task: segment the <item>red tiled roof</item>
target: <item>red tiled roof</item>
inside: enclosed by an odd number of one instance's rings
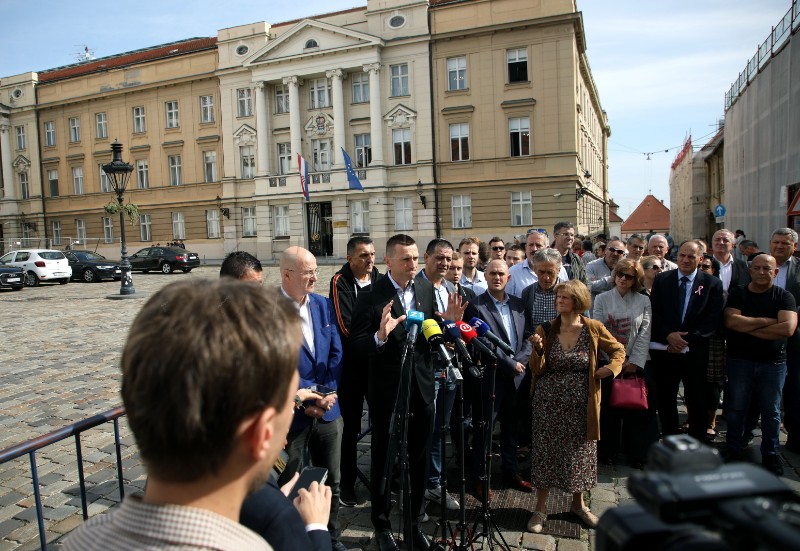
[[[662,202],[649,193],[640,204],[630,215],[620,228],[623,233],[647,233],[651,231],[668,231],[670,226],[670,211]]]
[[[272,24],[271,27],[276,27],[296,24],[297,23],[306,19],[317,19],[329,17],[353,12],[358,11],[364,11],[368,8],[365,6],[360,7],[356,7],[338,11],[327,13],[304,17],[302,18]]]
[[[201,38],[193,38],[125,53],[43,71],[39,73],[39,83],[45,83],[93,73],[105,71],[163,58],[173,57],[204,50],[216,48],[217,37],[203,37]]]
[[[611,210],[609,210],[609,221],[613,223],[620,222],[624,222],[624,218],[623,220],[615,211]]]

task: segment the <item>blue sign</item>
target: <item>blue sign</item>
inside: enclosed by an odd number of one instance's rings
[[[724,217],[726,214],[726,209],[723,204],[718,204],[714,209],[714,213],[716,217]]]

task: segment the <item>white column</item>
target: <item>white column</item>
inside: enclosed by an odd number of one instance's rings
[[[15,199],[16,197],[12,166],[11,155],[10,125],[5,121],[0,124],[0,162],[2,162],[2,171],[4,191],[4,199]]]
[[[256,119],[257,141],[257,175],[264,176],[270,172],[269,155],[271,145],[270,140],[268,119],[269,109],[267,98],[265,82],[257,82],[254,86],[256,93]]]
[[[371,165],[383,165],[383,127],[380,82],[380,62],[367,65],[363,65],[363,70],[369,74],[370,110],[372,161]]]
[[[300,115],[299,86],[302,82],[297,75],[283,78],[283,83],[289,86],[290,120],[290,137],[292,160],[290,164],[292,171],[297,171],[297,154],[302,154],[301,147],[301,132],[302,132]]]
[[[332,155],[332,166],[335,168],[343,167],[344,165],[340,149],[345,147],[345,127],[346,129],[344,110],[343,83],[343,72],[340,68],[326,72],[326,77],[332,79],[333,110],[334,126],[334,141]]]

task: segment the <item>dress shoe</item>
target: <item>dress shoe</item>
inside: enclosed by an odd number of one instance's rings
[[[503,483],[511,488],[527,493],[531,493],[533,490],[532,484],[528,481],[523,479],[518,473],[509,473],[503,475]]]
[[[399,551],[399,547],[391,531],[387,530],[382,530],[377,532],[376,537],[380,551]]]
[[[543,529],[543,526],[547,519],[547,514],[535,510],[533,514],[530,518],[526,526],[527,531],[534,533],[541,533]]]
[[[580,509],[572,508],[571,512],[580,518],[585,524],[591,528],[595,528],[599,521],[598,517],[592,513],[588,507],[584,506]]]
[[[414,548],[423,551],[444,551],[440,544],[432,540],[417,527],[412,529],[413,533]]]

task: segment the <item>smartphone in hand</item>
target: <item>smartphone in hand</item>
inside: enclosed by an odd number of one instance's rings
[[[318,394],[324,397],[336,393],[336,390],[326,386],[318,384],[315,384],[308,387],[308,391],[309,390]]]
[[[288,496],[289,500],[293,502],[298,495],[299,489],[302,488],[308,490],[312,482],[317,482],[322,485],[326,480],[328,473],[326,468],[307,466],[301,471],[300,476]]]

